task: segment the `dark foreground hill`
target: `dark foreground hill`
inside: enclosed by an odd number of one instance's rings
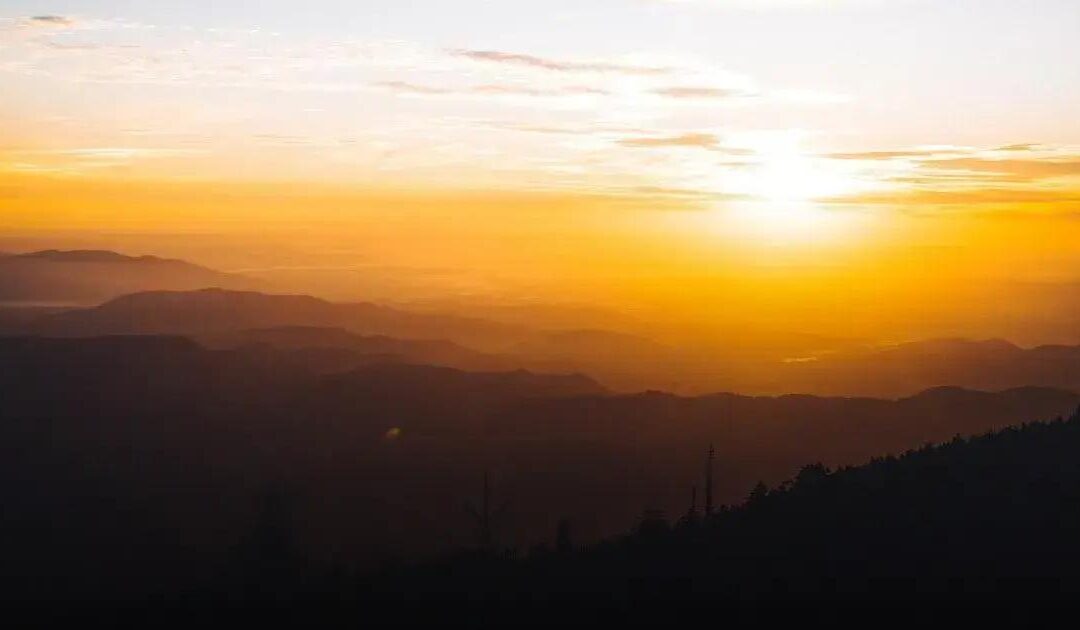
[[[1070,418],[1031,424],[874,459],[867,464],[833,471],[819,464],[805,466],[793,479],[771,490],[760,484],[741,505],[707,514],[692,508],[671,523],[649,512],[630,533],[593,545],[575,547],[567,529],[550,546],[534,549],[528,557],[514,558],[494,550],[473,552],[443,562],[381,575],[360,590],[371,601],[432,598],[450,601],[535,601],[622,602],[668,600],[711,602],[734,599],[804,600],[816,604],[839,596],[850,602],[869,597],[911,604],[929,597],[942,603],[992,595],[1013,603],[1030,599],[1052,600],[1080,590],[1080,418],[1079,409]]]
[[[550,538],[560,520],[568,520],[579,543],[620,533],[648,506],[677,516],[686,510],[692,485],[700,485],[707,444],[716,442],[716,503],[736,503],[759,478],[775,485],[811,460],[835,467],[953,437],[1072,411],[1080,401],[1077,393],[1031,388],[989,393],[944,388],[900,401],[805,397],[756,398],[724,394],[690,399],[661,393],[615,396],[581,375],[546,375],[520,371],[477,373],[438,367],[383,362],[329,374],[296,357],[294,349],[261,346],[212,351],[184,338],[139,336],[71,339],[15,338],[0,340],[0,551],[11,597],[146,596],[218,579],[241,561],[253,535],[284,538],[305,569],[319,574],[336,565],[368,571],[384,562],[413,560],[469,547],[477,540],[477,524],[463,504],[481,502],[483,473],[490,473],[493,510],[492,536],[500,545],[523,549]]]

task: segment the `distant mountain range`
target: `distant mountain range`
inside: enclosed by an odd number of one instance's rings
[[[378,357],[474,370],[529,369],[548,372],[585,372],[620,391],[659,389],[689,393],[725,390],[769,394],[794,392],[821,395],[851,395],[899,398],[936,386],[957,386],[991,391],[1026,386],[1044,386],[1080,391],[1080,346],[1057,345],[1022,348],[1002,340],[945,339],[789,357],[784,361],[724,353],[720,340],[717,352],[660,344],[647,337],[595,328],[538,329],[519,323],[427,311],[418,312],[364,302],[338,303],[304,295],[277,295],[255,292],[251,279],[176,260],[98,250],[46,250],[22,254],[0,254],[0,333],[60,336],[88,336],[118,334],[168,334],[189,336],[219,349],[259,343],[294,350],[295,358],[326,370],[358,367]],[[521,307],[511,312],[516,321],[528,321]],[[572,322],[571,312],[557,311],[564,325]]]
[[[1080,391],[1080,346],[1042,346],[1025,349],[1002,340],[979,341],[955,339],[921,341],[765,362],[704,355],[689,348],[670,347],[640,336],[595,329],[548,331],[469,317],[426,312],[418,313],[370,303],[336,303],[305,295],[282,295],[218,289],[190,291],[150,291],[121,296],[94,307],[28,313],[0,311],[0,328],[10,333],[55,336],[93,336],[119,334],[163,334],[188,336],[217,349],[260,344],[306,352],[311,360],[342,368],[369,362],[370,356],[381,355],[411,362],[479,370],[529,369],[546,372],[585,372],[619,391],[654,389],[686,391],[678,385],[695,381],[693,392],[721,389],[768,394],[794,393],[899,398],[936,386],[954,386],[993,391],[1029,385]]]
[[[834,395],[861,395],[885,397],[903,396],[931,387],[948,385],[978,389],[996,390],[1025,385],[1039,385],[1080,391],[1080,346],[1042,346],[1026,349],[1003,340],[942,339],[905,343],[897,345],[792,361],[776,371],[774,382],[768,385],[768,389]]]
[[[0,302],[93,304],[125,294],[153,289],[187,290],[215,287],[238,289],[257,287],[257,283],[250,279],[209,269],[183,261],[149,256],[132,257],[110,251],[88,250],[63,251],[46,250],[29,253],[0,255]]]
[[[409,339],[441,339],[467,344],[480,349],[506,347],[527,336],[528,330],[466,317],[412,313],[370,303],[335,303],[304,295],[274,295],[254,292],[232,291],[214,288],[192,291],[151,291],[122,296],[95,307],[71,310],[41,319],[32,332],[61,336],[88,336],[118,334],[165,334],[197,336],[264,328],[299,327],[341,328],[364,335],[383,335]]]
[[[381,335],[358,335],[342,328],[324,328],[308,326],[285,326],[220,332],[193,336],[200,344],[213,349],[255,348],[264,346],[279,350],[291,351],[297,356],[308,356],[313,362],[312,367],[324,360],[322,371],[343,371],[375,362],[391,362],[450,367],[476,371],[516,370],[520,365],[509,357],[482,353],[446,340],[402,339]]]

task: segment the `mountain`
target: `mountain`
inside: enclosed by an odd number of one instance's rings
[[[190,290],[208,287],[238,288],[254,288],[255,282],[246,278],[213,270],[183,261],[149,256],[133,257],[110,251],[88,250],[63,251],[46,250],[36,252],[0,256],[0,302],[20,302],[85,304],[96,303],[125,294],[150,289]]]
[[[377,361],[335,374],[312,368],[295,353],[312,350],[261,345],[212,350],[186,338],[144,335],[94,338],[0,338],[0,378],[0,488],[8,517],[0,523],[0,552],[20,588],[59,592],[160,590],[213,576],[258,524],[263,497],[275,487],[287,495],[296,549],[313,567],[342,562],[369,569],[388,559],[425,557],[459,548],[475,540],[475,524],[461,506],[479,495],[487,471],[496,504],[506,504],[495,533],[504,544],[525,547],[548,537],[562,517],[573,521],[577,540],[594,541],[623,530],[647,505],[680,514],[700,477],[708,444],[716,445],[716,502],[735,503],[759,480],[775,485],[812,460],[836,467],[954,437],[1070,412],[1080,401],[1079,394],[1040,387],[992,393],[942,387],[899,401],[802,396],[752,397],[723,394],[687,398],[659,392],[613,396],[587,377],[517,371],[488,373]]]
[[[567,330],[543,331],[508,349],[505,353],[516,358],[528,368],[544,371],[581,371],[595,376],[619,391],[630,392],[646,389],[671,387],[680,380],[684,369],[685,353],[642,336],[605,330],[572,328]]]
[[[562,375],[536,374],[524,370],[496,373],[474,373],[443,367],[400,364],[376,364],[345,373],[328,376],[302,397],[290,402],[297,412],[317,416],[323,422],[343,428],[347,433],[358,434],[371,430],[370,437],[379,439],[391,430],[399,431],[401,436],[425,439],[445,436],[452,440],[482,436],[486,429],[485,420],[495,413],[514,408],[526,401],[607,395],[606,390],[590,378],[577,374]]]
[[[231,349],[263,345],[282,350],[292,350],[309,356],[340,357],[336,365],[357,367],[374,361],[418,364],[451,367],[477,371],[494,371],[515,369],[517,365],[506,358],[474,351],[449,341],[401,339],[381,335],[365,336],[352,333],[342,328],[324,328],[305,326],[286,326],[204,334],[195,338],[206,347],[220,349]],[[347,367],[338,371],[347,371]]]
[[[39,260],[64,263],[129,263],[136,262],[152,264],[174,264],[179,263],[191,267],[195,266],[181,261],[163,259],[153,256],[132,257],[115,252],[104,250],[44,250],[17,255],[16,257],[25,260]]]
[[[54,305],[34,304],[20,304],[0,306],[0,335],[19,335],[39,325],[40,321],[53,314],[67,310],[67,307]]]
[[[840,394],[891,397],[908,395],[931,387],[948,385],[978,389],[995,390],[1030,385],[1053,387],[1080,391],[1080,346],[1048,345],[1025,349],[1003,340],[940,339],[907,343],[852,352],[812,357],[784,365],[769,388],[829,395]]]
[[[740,505],[704,516],[700,510],[675,515],[674,523],[651,511],[624,535],[580,549],[540,549],[521,561],[494,554],[472,554],[399,572],[387,572],[364,585],[372,603],[390,600],[451,600],[467,594],[471,601],[537,601],[571,598],[575,601],[637,601],[694,603],[799,602],[801,607],[825,605],[833,614],[838,605],[880,603],[963,605],[965,619],[978,612],[997,614],[999,597],[1026,610],[1080,589],[1080,491],[1080,412],[1067,419],[1033,423],[870,460],[860,465],[835,469],[812,463],[774,490],[759,484]]]
[[[688,398],[660,392],[600,397],[582,397],[527,402],[489,419],[489,432],[511,439],[540,439],[558,436],[562,439],[607,444],[643,453],[654,447],[657,465],[663,460],[664,480],[682,480],[682,490],[675,493],[662,483],[653,489],[655,506],[669,510],[678,508],[685,501],[685,491],[698,479],[702,452],[713,443],[722,473],[715,482],[718,501],[729,502],[739,497],[758,480],[776,484],[791,475],[807,460],[820,461],[831,466],[852,465],[878,454],[897,452],[932,442],[1007,427],[1030,417],[1048,418],[1071,411],[1080,401],[1080,394],[1064,390],[1031,387],[992,392],[943,387],[898,400],[787,395],[776,397],[754,397],[724,394]],[[686,454],[697,454],[687,461]]]
[[[622,333],[601,330],[579,329],[570,329],[545,333],[515,346],[511,351],[515,354],[539,359],[556,360],[596,361],[599,357],[618,362],[643,362],[670,355],[671,349],[644,337]]]
[[[205,289],[196,291],[149,291],[122,296],[95,307],[68,311],[41,320],[33,332],[50,335],[83,336],[126,334],[208,335],[262,328],[299,327],[340,328],[356,333],[414,339],[445,339],[483,349],[505,347],[527,336],[527,331],[510,326],[463,317],[412,313],[369,303],[336,303],[305,295],[279,295],[218,289]]]
[[[88,336],[112,334],[166,334],[196,337],[216,347],[233,347],[247,343],[267,343],[306,352],[313,365],[319,360],[340,369],[367,363],[375,355],[411,362],[478,370],[525,369],[542,372],[584,372],[620,392],[661,389],[690,395],[721,389],[766,394],[793,392],[827,396],[903,397],[940,385],[993,391],[1026,386],[1048,387],[1080,391],[1080,346],[1041,346],[1025,349],[1003,340],[942,339],[789,357],[783,361],[714,348],[665,345],[643,336],[595,329],[541,330],[459,315],[409,311],[371,303],[339,303],[304,295],[282,295],[223,289],[204,289],[191,291],[147,291],[123,295],[94,307],[71,309],[61,313],[21,311],[0,313],[0,331],[57,336]],[[93,264],[127,267],[131,262],[56,262],[51,259],[114,260],[119,255],[96,252],[41,253],[54,266]],[[338,329],[339,333],[319,333],[314,329]],[[348,338],[340,332],[368,339]]]

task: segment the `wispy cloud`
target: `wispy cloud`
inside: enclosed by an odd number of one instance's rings
[[[637,148],[649,148],[670,147],[716,149],[720,148],[720,138],[714,134],[704,133],[689,133],[679,135],[669,136],[637,137],[620,139],[616,142],[621,146]]]
[[[56,15],[37,15],[25,19],[24,23],[33,26],[45,28],[69,28],[76,25],[76,20],[72,17]]]
[[[651,90],[653,94],[676,99],[713,99],[746,98],[757,96],[753,93],[733,88],[724,88],[701,86],[667,86]]]
[[[1015,181],[1033,181],[1050,178],[1080,176],[1080,151],[1067,147],[1052,147],[1031,143],[1009,145],[986,149],[967,147],[918,147],[908,149],[829,153],[822,156],[830,159],[904,165],[919,172],[908,181],[923,180],[955,180],[988,178],[1007,179]]]
[[[432,96],[454,94],[456,90],[434,86],[424,85],[403,81],[382,81],[372,83],[373,86],[381,88],[398,93],[418,95],[430,95]]]
[[[1056,177],[1075,176],[1080,176],[1080,159],[1067,160],[1047,159],[1029,159],[1025,160],[1009,159],[991,159],[980,157],[969,157],[930,161],[922,163],[926,167],[939,170],[952,170],[993,173],[1018,177],[1033,180]]]
[[[673,72],[672,68],[625,64],[606,61],[589,60],[585,61],[559,60],[519,53],[489,50],[456,49],[451,51],[453,55],[477,61],[522,66],[557,72],[578,72],[611,73],[645,76],[667,75]]]
[[[913,189],[839,197],[823,200],[829,203],[838,204],[907,206],[916,205],[945,206],[1029,204],[1072,204],[1080,202],[1080,191],[1071,190],[997,188],[976,188],[965,190],[935,190]]]
[[[878,151],[848,152],[841,152],[825,154],[823,157],[840,160],[887,160],[931,157],[943,153],[938,149],[912,149],[910,150]]]
[[[992,207],[1026,204],[1060,208],[1080,202],[1080,151],[1075,147],[1054,147],[1030,143],[987,148],[963,147],[917,147],[908,149],[824,154],[829,159],[859,162],[880,181],[888,185],[890,189],[829,200],[836,203],[925,207],[938,206],[954,208],[969,205]]]
[[[1023,143],[1019,144],[1014,144],[1002,146],[995,149],[996,151],[1011,152],[1025,152],[1038,150],[1042,145],[1035,143]]]
[[[112,146],[108,147],[90,147],[50,150],[32,150],[0,152],[0,170],[24,173],[78,175],[110,169],[120,168],[148,160],[189,156],[205,152],[200,150],[151,147],[131,147]]]
[[[644,183],[717,195],[722,171],[741,168],[720,155],[746,155],[743,145],[728,146],[704,116],[716,108],[761,103],[798,106],[803,103],[773,98],[776,93],[710,59],[638,50],[608,57],[550,56],[524,51],[435,46],[413,41],[287,35],[255,29],[203,29],[67,18],[45,19],[32,30],[21,17],[15,38],[0,26],[0,80],[22,75],[74,83],[104,102],[115,86],[161,86],[180,101],[197,90],[200,96],[199,115],[163,119],[144,106],[130,108],[136,118],[125,124],[139,132],[86,133],[71,141],[95,148],[11,158],[28,169],[103,169],[147,162],[146,169],[219,165],[234,155],[251,156],[252,170],[290,174],[309,168],[320,177],[356,177],[357,172],[402,173],[432,182],[455,181],[485,182],[516,177],[540,188],[629,189]],[[143,142],[174,146],[192,146],[218,154],[181,164],[165,162],[166,151],[133,151],[124,146]],[[275,94],[240,94],[239,90],[291,93],[280,101],[291,113],[287,120],[277,114]],[[252,106],[239,113],[237,98],[251,98]],[[364,117],[333,112],[355,112],[360,102]]]
[[[471,85],[456,87],[443,87],[400,81],[381,81],[371,85],[401,94],[420,96],[463,96],[492,95],[536,97],[542,98],[548,97],[596,96],[609,94],[604,89],[582,85],[557,86],[549,88],[537,88],[524,85],[507,83],[494,83]]]

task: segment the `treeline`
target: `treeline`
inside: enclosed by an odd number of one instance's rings
[[[772,490],[759,483],[742,505],[724,507],[710,515],[688,513],[670,523],[651,510],[629,534],[571,551],[538,548],[525,556],[502,551],[477,551],[435,563],[382,574],[364,583],[360,590],[374,601],[398,598],[488,598],[499,601],[580,598],[604,601],[725,596],[742,599],[842,595],[886,597],[982,595],[1005,592],[1014,597],[1050,597],[1080,588],[1080,409],[1069,418],[1029,424],[875,459],[864,465],[831,470],[819,464],[805,466],[796,477]]]

